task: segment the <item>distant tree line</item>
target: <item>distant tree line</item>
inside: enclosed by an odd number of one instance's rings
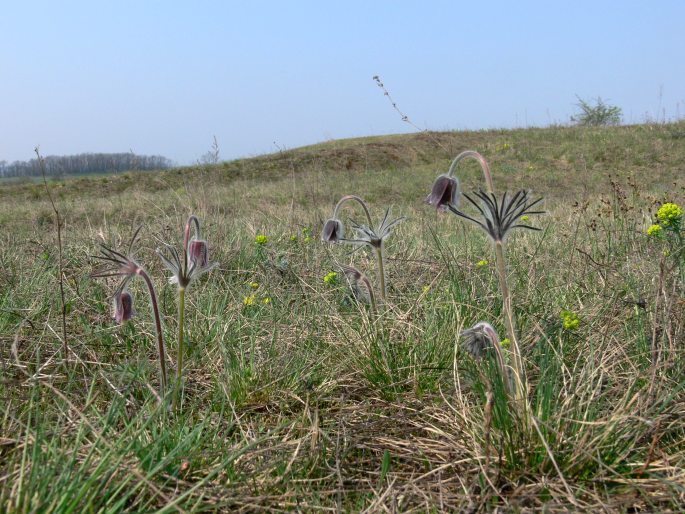
[[[152,156],[138,155],[131,153],[85,153],[77,155],[61,156],[48,156],[44,158],[47,176],[56,176],[101,173],[112,173],[128,171],[166,169],[172,166],[172,161],[162,156]],[[0,177],[29,177],[42,175],[38,159],[32,159],[28,161],[17,161],[10,163],[0,160]]]

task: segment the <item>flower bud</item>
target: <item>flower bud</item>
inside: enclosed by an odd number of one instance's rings
[[[125,290],[116,294],[114,298],[114,318],[117,323],[122,323],[131,319],[134,315],[132,294]]]
[[[188,258],[190,262],[201,268],[207,267],[208,263],[208,250],[206,241],[202,240],[197,240],[193,239],[193,240],[189,242],[188,249]]]

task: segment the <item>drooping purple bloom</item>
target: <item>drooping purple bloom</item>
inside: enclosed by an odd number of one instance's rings
[[[321,237],[324,242],[335,243],[342,241],[344,238],[344,232],[345,232],[343,223],[339,219],[331,218],[326,221],[323,228]]]
[[[206,240],[200,239],[200,226],[198,218],[192,214],[188,220],[184,231],[183,248],[183,254],[179,253],[176,248],[171,245],[164,243],[164,249],[158,249],[157,254],[172,274],[169,282],[177,284],[179,288],[185,289],[198,277],[214,268],[217,263],[209,263],[208,256],[208,246]],[[191,240],[190,235],[193,226],[195,229],[195,235]]]
[[[447,175],[441,175],[434,181],[431,192],[427,197],[425,201],[429,204],[435,206],[437,210],[446,211],[449,205],[457,206],[459,198],[459,183],[456,177],[452,177]]]
[[[188,257],[191,263],[202,268],[208,266],[209,262],[208,255],[208,247],[206,241],[193,239],[189,242],[188,249]]]
[[[114,318],[117,323],[123,323],[130,320],[134,315],[135,313],[133,309],[133,296],[126,290],[122,290],[115,295],[114,300]]]

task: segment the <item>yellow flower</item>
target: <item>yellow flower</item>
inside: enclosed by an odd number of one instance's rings
[[[298,236],[296,235],[291,235],[290,238],[291,241],[296,242],[297,242],[298,238]]]
[[[243,305],[246,306],[250,306],[254,305],[255,301],[255,296],[253,295],[249,296],[246,296],[243,301]]]
[[[268,239],[266,235],[262,234],[258,234],[255,238],[255,243],[261,246],[266,245],[268,241]]]
[[[677,204],[668,202],[662,205],[662,207],[658,210],[657,214],[657,218],[664,226],[675,225],[681,220],[682,216],[682,210]]]
[[[529,220],[529,216],[528,215],[525,215],[521,216],[520,220],[524,222],[527,222]]]
[[[483,259],[476,263],[476,265],[478,268],[482,268],[488,266],[489,262],[487,260]]]
[[[305,244],[308,244],[311,240],[312,239],[308,236],[306,236],[303,241],[304,241]]]
[[[262,299],[261,303],[265,305],[268,305],[271,301],[272,300],[268,297],[266,297]]]
[[[576,313],[572,311],[566,310],[562,310],[559,316],[563,319],[564,328],[568,330],[574,330],[578,328],[580,321]]]
[[[500,345],[501,343],[502,348],[507,349],[510,347],[511,343],[510,339],[506,338],[505,338],[501,341]]]
[[[254,290],[258,289],[259,287],[259,283],[257,282],[251,282],[250,285],[250,287]]]
[[[329,272],[323,279],[323,281],[327,284],[331,285],[335,285],[337,283],[338,277],[338,273],[336,272]]]
[[[422,290],[423,294],[425,294],[429,292],[430,290],[430,286],[426,285],[427,286],[423,286]]]
[[[653,224],[647,229],[647,233],[649,236],[653,236],[655,237],[661,234],[662,230],[662,229],[661,225],[657,224]]]

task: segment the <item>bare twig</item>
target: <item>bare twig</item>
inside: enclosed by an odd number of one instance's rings
[[[422,129],[411,120],[404,112],[400,110],[398,106],[383,83],[378,75],[374,75],[372,78],[383,92],[384,96],[386,96],[394,109],[400,116],[402,121],[408,124],[420,132],[426,133],[439,147],[449,154],[451,153],[445,145],[444,145],[427,130],[429,129]]]
[[[68,348],[66,318],[66,305],[64,289],[63,262],[63,252],[61,232],[61,219],[60,214],[56,206],[50,189],[47,183],[45,164],[44,160],[40,154],[38,145],[34,149],[40,167],[44,185],[53,210],[56,218],[56,227],[58,243],[58,275],[61,303],[62,333],[64,361],[66,364],[68,357]]]

